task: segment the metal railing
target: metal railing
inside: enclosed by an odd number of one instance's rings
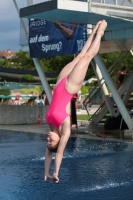
[[[76,1],[89,2],[94,3],[92,2],[96,3],[109,4],[114,5],[125,6],[129,6],[129,7],[133,6],[132,1],[130,0],[69,0],[72,1]],[[41,0],[33,0],[33,5],[36,4],[45,2],[47,1]],[[48,0],[46,0],[48,1],[50,0]],[[66,0],[62,0],[64,1]],[[54,0],[51,0],[52,1]]]
[[[100,89],[99,84],[98,82],[95,87],[93,89],[84,100],[83,102],[83,106],[86,110],[88,114],[88,116],[90,115],[89,113],[89,109],[91,102],[92,97],[93,99],[93,94],[94,96],[96,92],[101,91],[101,87]],[[125,58],[130,52],[130,51],[128,52],[122,52],[120,55],[110,67],[108,70],[108,72],[110,75],[111,76],[116,69],[117,69],[119,65]],[[100,112],[100,110],[106,105],[104,104],[106,103],[102,102],[98,109],[99,110],[96,110],[90,118],[89,121],[93,119],[98,112]],[[106,82],[104,81],[102,84],[103,84]],[[103,79],[100,80],[100,81],[101,82]]]
[[[11,90],[16,89],[28,88],[31,89],[29,88],[34,88],[36,86],[40,86],[38,87],[42,88],[42,85],[38,83],[37,84],[33,83],[34,84],[30,83],[31,84],[23,83],[9,82],[0,82],[0,89],[7,89]]]
[[[132,7],[133,5],[131,1],[129,0],[90,0],[93,2],[97,3],[108,4],[120,6],[127,6]]]

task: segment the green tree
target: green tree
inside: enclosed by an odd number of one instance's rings
[[[131,53],[129,52],[131,51],[126,51],[128,52],[124,52],[123,58],[116,66],[114,71],[112,75],[111,74],[113,82],[115,82],[116,78],[116,75],[119,70],[124,66],[126,66],[128,70],[128,72],[131,72],[132,71],[133,63],[133,57]],[[107,68],[108,69],[115,61],[120,56],[122,52],[110,52],[112,53],[107,53],[101,54],[101,57]]]
[[[12,57],[10,60],[11,64],[12,62],[12,67],[17,68],[28,70],[35,70],[35,66],[33,60],[33,58],[32,60],[27,52],[25,52],[19,51],[21,52],[17,52],[16,55],[17,56]]]
[[[55,73],[60,73],[60,72],[63,68],[66,65],[74,59],[74,55],[67,55],[63,56],[58,56],[45,58],[41,58],[40,61],[41,64],[44,72]],[[28,53],[20,51],[13,57],[9,60],[1,60],[0,62],[0,66],[18,68],[28,70],[34,70],[36,69],[34,64],[33,59],[31,59]],[[127,52],[128,53],[122,61],[123,62],[120,62],[116,68],[116,69],[113,74],[112,79],[115,80],[116,74],[119,69],[123,66],[127,66],[128,70],[128,71],[132,71],[133,62],[133,58],[130,52],[129,53]],[[123,52],[113,52],[109,53],[104,53],[100,55],[107,68],[108,69],[115,61],[120,55]],[[96,77],[95,76],[91,62],[90,65],[88,69],[86,74],[85,79],[86,80],[92,77]]]
[[[74,56],[72,55],[69,55],[65,56],[58,56],[45,58],[41,58],[40,62],[41,62],[43,69],[45,72],[58,73],[63,69],[63,67],[74,59]]]
[[[69,63],[74,59],[74,55],[67,55],[63,56],[58,56],[46,58],[41,58],[41,60],[40,61],[44,71],[47,72],[56,73],[60,73],[60,72],[63,68],[65,66]],[[92,76],[94,77],[95,75],[92,67],[90,63],[89,71],[88,69],[85,79],[88,79],[92,77]]]
[[[5,59],[1,60],[0,61],[0,67],[10,67],[9,61]]]
[[[29,82],[35,79],[34,78],[32,75],[26,74],[22,76],[21,79],[23,81]]]
[[[10,90],[8,89],[1,89],[0,91],[0,95],[4,95],[7,96],[11,94]]]

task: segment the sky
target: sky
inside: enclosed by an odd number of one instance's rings
[[[9,49],[14,52],[18,52],[21,48],[20,43],[20,21],[19,16],[14,4],[13,0],[1,0],[0,3],[0,51],[5,51]],[[26,7],[27,5],[27,0],[16,0],[17,4],[19,8]],[[36,3],[44,2],[44,0],[33,0],[34,5]]]

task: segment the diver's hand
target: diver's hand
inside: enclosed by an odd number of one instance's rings
[[[58,174],[57,176],[54,172],[53,175],[49,177],[54,183],[58,183],[59,181]]]
[[[45,174],[44,177],[44,181],[46,181],[48,177],[49,178],[51,179],[51,176],[48,174],[49,175]]]

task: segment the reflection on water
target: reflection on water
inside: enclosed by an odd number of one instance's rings
[[[133,192],[133,145],[130,143],[116,142],[112,142],[104,140],[94,140],[72,137],[69,141],[66,149],[64,155],[59,176],[61,181],[57,184],[54,184],[50,181],[44,182],[43,180],[45,152],[46,136],[42,134],[38,134],[4,131],[0,133],[0,175],[1,184],[0,191],[0,200],[51,200],[73,200],[77,199],[90,200],[126,200],[124,199],[132,200]],[[53,171],[54,165],[54,154],[51,165],[51,172]]]

